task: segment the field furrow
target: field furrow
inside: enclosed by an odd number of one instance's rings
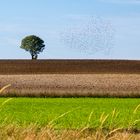
[[[67,96],[65,97],[72,96],[107,96],[128,97],[139,97],[140,95],[140,75],[136,74],[77,74],[45,74],[39,75],[0,75],[0,85],[1,87],[8,84],[11,84],[11,87],[5,91],[5,95],[14,96],[12,95],[19,96],[49,96],[53,97],[57,96]]]

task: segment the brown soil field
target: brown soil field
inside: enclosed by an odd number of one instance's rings
[[[140,97],[140,61],[130,60],[72,60],[0,60],[0,88],[8,84],[11,84],[11,87],[4,92],[2,96],[20,96],[51,97]]]
[[[33,75],[0,75],[0,87],[3,87],[4,85],[11,84],[11,87],[6,90],[5,91],[2,95],[5,96],[18,96],[39,97],[140,97],[140,75],[138,74],[37,74]]]
[[[119,73],[136,74],[140,74],[140,61],[128,60],[33,60],[0,60],[0,74],[89,74],[96,73],[94,74],[100,73],[104,73],[102,74],[109,73]]]

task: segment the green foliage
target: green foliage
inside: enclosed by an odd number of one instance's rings
[[[31,124],[37,124],[41,126],[45,126],[50,123],[55,125],[58,128],[83,128],[87,127],[94,128],[104,127],[109,128],[121,128],[119,127],[126,128],[135,128],[139,129],[140,127],[139,117],[140,115],[140,109],[139,107],[140,99],[125,99],[105,98],[14,98],[8,102],[1,107],[0,116],[0,124],[17,124],[23,126]],[[4,103],[7,99],[1,97],[0,101],[0,105]]]
[[[39,53],[43,51],[45,48],[44,41],[40,38],[34,35],[30,35],[32,36],[28,36],[23,39],[21,43],[21,47],[20,45],[21,48],[26,50],[26,51],[30,52],[30,53],[32,57],[32,59],[37,59]]]

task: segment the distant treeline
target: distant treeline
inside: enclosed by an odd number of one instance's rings
[[[84,74],[105,73],[114,73],[139,74],[140,72],[140,61],[130,60],[0,60],[0,74],[64,74]]]

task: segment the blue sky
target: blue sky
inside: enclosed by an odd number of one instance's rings
[[[30,54],[19,48],[22,39],[26,36],[34,34],[41,37],[45,41],[46,49],[39,56],[40,59],[77,59],[75,58],[84,59],[90,59],[94,58],[101,59],[140,59],[140,0],[11,0],[1,0],[0,5],[0,46],[1,50],[0,55],[0,59],[30,59]],[[78,49],[72,49],[68,47],[68,45],[64,44],[61,37],[61,33],[65,30],[66,31],[69,27],[73,27],[75,25],[79,25],[90,19],[90,17],[100,17],[105,20],[110,21],[115,31],[114,40],[114,45],[113,45],[110,53],[105,54],[104,52],[90,53],[90,54],[83,51],[79,51]]]

